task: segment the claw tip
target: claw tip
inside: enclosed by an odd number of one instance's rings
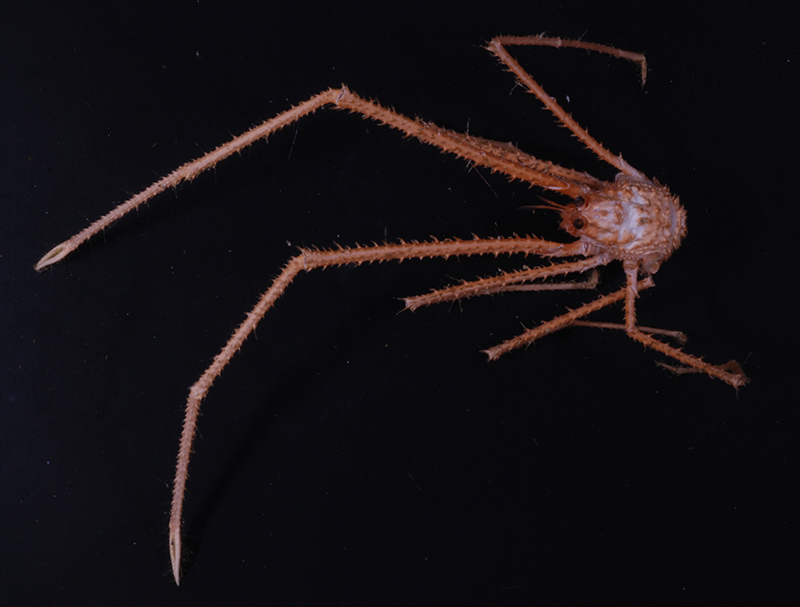
[[[61,243],[52,249],[44,256],[39,260],[35,266],[35,271],[41,271],[47,267],[58,262],[68,255],[72,250],[67,243]]]
[[[171,529],[170,534],[169,543],[170,557],[173,575],[176,585],[180,586],[180,571],[181,549],[181,544],[180,531],[174,532]]]

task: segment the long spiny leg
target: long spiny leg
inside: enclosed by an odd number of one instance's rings
[[[569,326],[578,320],[594,312],[625,299],[628,290],[627,286],[615,292],[598,298],[577,308],[524,332],[517,336],[484,351],[488,355],[489,360],[493,360],[510,351],[529,344],[539,338]],[[653,280],[649,277],[638,283],[638,289],[642,290],[654,286]]]
[[[504,239],[483,239],[401,243],[328,250],[301,250],[300,254],[290,260],[281,273],[246,317],[208,368],[190,389],[186,405],[184,422],[177,461],[169,526],[169,545],[173,574],[177,584],[180,579],[181,543],[181,518],[193,440],[195,435],[200,406],[213,383],[259,322],[300,272],[320,268],[352,264],[356,265],[393,260],[398,261],[439,257],[512,254],[517,253],[555,256],[576,254],[569,245],[532,238],[518,238]]]
[[[642,179],[648,178],[624,160],[621,155],[614,155],[574,120],[520,65],[506,50],[505,45],[530,45],[579,48],[608,54],[637,62],[640,65],[643,85],[646,77],[646,61],[643,55],[626,51],[603,45],[541,36],[516,37],[512,36],[501,36],[493,38],[486,47],[517,77],[519,82],[539,99],[549,111],[553,113],[559,121],[601,159],[615,167],[620,171],[630,176]]]
[[[222,160],[247,147],[257,140],[265,137],[307,115],[324,105],[335,101],[338,90],[329,90],[318,94],[235,138],[198,159],[183,165],[116,207],[86,228],[52,249],[36,264],[35,269],[40,271],[64,258],[93,236],[105,229],[122,217],[137,208],[165,190],[175,187],[184,181],[190,181]]]
[[[626,332],[630,337],[646,346],[678,361],[687,367],[692,368],[721,380],[736,388],[744,386],[749,380],[736,362],[719,366],[710,364],[697,357],[691,355],[678,348],[669,345],[649,335],[640,327],[636,323],[635,300],[638,294],[637,285],[638,268],[634,263],[625,264],[627,279],[625,299],[625,324]]]
[[[696,357],[652,337],[650,333],[665,334],[681,341],[682,333],[644,327],[636,325],[635,302],[638,292],[654,285],[651,276],[641,280],[637,279],[638,268],[634,264],[626,264],[627,283],[625,287],[613,293],[606,295],[540,325],[485,351],[491,361],[512,350],[529,344],[543,336],[572,325],[578,324],[603,328],[623,328],[630,337],[648,347],[677,360],[685,366],[676,368],[669,365],[661,365],[678,373],[688,373],[690,368],[722,380],[737,388],[747,383],[748,379],[739,366],[733,361],[724,365],[712,365]],[[625,301],[625,325],[613,323],[598,323],[582,321],[585,316],[619,301]]]
[[[224,144],[200,158],[182,166],[124,202],[80,232],[50,250],[34,267],[39,271],[63,259],[89,239],[132,211],[167,189],[175,187],[184,181],[190,181],[222,160],[325,106],[351,111],[401,131],[405,134],[481,166],[503,173],[513,179],[521,179],[544,188],[553,190],[575,198],[598,188],[601,182],[589,175],[534,158],[511,145],[463,135],[421,120],[408,118],[375,102],[363,99],[344,86],[337,89],[329,89],[318,94]]]
[[[546,266],[513,272],[466,282],[448,287],[434,290],[426,294],[404,298],[406,309],[415,310],[423,306],[473,297],[512,291],[550,290],[555,286],[561,290],[588,288],[596,287],[596,279],[588,281],[547,284],[543,283],[529,284],[520,284],[549,277],[582,272],[607,264],[609,260],[601,255],[576,261],[556,263]]]

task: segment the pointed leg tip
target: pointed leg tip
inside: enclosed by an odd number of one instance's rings
[[[35,271],[41,271],[65,258],[72,250],[66,243],[61,243],[52,249],[44,256],[39,260],[35,266]]]
[[[179,587],[180,583],[181,545],[180,530],[176,531],[170,530],[169,546],[172,571],[175,582]]]

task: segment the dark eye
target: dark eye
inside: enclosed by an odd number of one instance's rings
[[[585,220],[581,218],[575,218],[572,223],[573,227],[577,230],[582,230],[585,226]]]
[[[574,203],[573,203],[576,208],[581,208],[585,205],[585,201],[582,197],[578,197],[574,199]]]

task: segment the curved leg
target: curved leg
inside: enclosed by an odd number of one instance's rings
[[[341,88],[329,89],[318,94],[237,137],[198,159],[183,165],[118,206],[86,228],[52,249],[36,264],[35,269],[40,271],[64,258],[93,236],[105,229],[122,217],[167,189],[173,188],[185,181],[190,181],[222,160],[325,106],[351,111],[396,129],[409,136],[476,164],[543,188],[550,189],[575,198],[602,186],[603,182],[584,173],[539,160],[519,150],[512,145],[454,132],[431,123],[406,117],[377,103],[360,97],[343,85]]]
[[[492,39],[486,48],[496,56],[517,78],[519,82],[539,99],[550,112],[581,141],[601,159],[627,175],[641,179],[648,179],[645,175],[626,162],[621,155],[614,155],[574,120],[520,65],[505,49],[505,45],[531,45],[579,48],[608,54],[637,62],[640,65],[643,85],[646,78],[646,61],[644,55],[621,50],[613,47],[591,43],[540,36],[517,37],[513,36],[500,36]]]
[[[169,546],[172,569],[177,584],[180,580],[182,510],[193,440],[195,435],[200,406],[213,383],[266,313],[284,292],[299,273],[319,268],[352,264],[356,265],[393,260],[400,261],[411,259],[446,258],[451,256],[494,255],[516,253],[547,255],[560,255],[568,245],[531,238],[513,238],[509,239],[492,239],[456,240],[389,244],[328,250],[301,249],[301,253],[291,259],[214,359],[212,363],[189,390],[176,468],[169,526]]]
[[[687,367],[692,368],[723,381],[737,389],[747,383],[748,379],[738,364],[733,361],[722,366],[712,365],[673,346],[667,344],[651,336],[636,324],[635,301],[638,293],[637,286],[638,267],[633,264],[625,264],[627,279],[625,302],[625,326],[628,336],[649,348],[657,351],[678,361]],[[668,365],[663,365],[669,368],[673,368]]]
[[[540,325],[485,351],[491,361],[512,350],[529,344],[539,338],[574,324],[584,317],[611,304],[625,300],[625,323],[623,327],[612,323],[600,323],[582,322],[588,326],[595,326],[611,328],[624,328],[628,336],[649,348],[653,349],[682,363],[685,367],[675,367],[664,364],[660,365],[678,373],[686,373],[695,370],[724,381],[735,388],[745,385],[748,379],[738,364],[734,361],[719,366],[710,364],[677,348],[652,337],[649,333],[665,333],[661,330],[641,327],[636,324],[635,301],[639,291],[652,287],[654,283],[650,276],[642,280],[637,279],[638,268],[633,264],[626,264],[627,285],[615,292],[597,299]],[[667,332],[670,334],[683,335],[677,332]]]

